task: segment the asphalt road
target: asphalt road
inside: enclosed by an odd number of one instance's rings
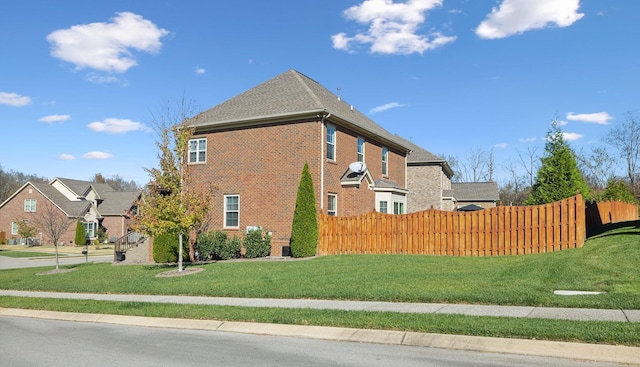
[[[17,268],[40,267],[50,266],[55,267],[55,257],[39,258],[15,258],[4,256],[0,256],[0,270]],[[107,255],[105,256],[89,256],[87,260],[84,256],[58,256],[59,266],[76,264],[88,262],[113,262],[113,255]]]
[[[0,347],[1,365],[9,367],[45,366],[58,367],[91,366],[95,367],[130,366],[144,367],[149,366],[227,366],[231,367],[258,366],[303,366],[307,367],[326,366],[387,366],[420,367],[437,366],[447,367],[476,366],[556,366],[560,367],[579,366],[620,366],[616,364],[581,362],[563,359],[416,347],[316,340],[300,338],[251,335],[238,333],[157,328],[49,320],[1,316],[0,321]]]

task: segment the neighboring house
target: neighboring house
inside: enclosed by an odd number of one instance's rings
[[[497,183],[493,182],[467,182],[463,183],[452,183],[451,185],[456,202],[455,209],[460,211],[484,209],[496,207],[499,200],[499,191]]]
[[[104,230],[109,237],[120,237],[126,234],[133,216],[137,210],[136,204],[141,196],[141,191],[116,191],[106,184],[61,178],[56,178],[48,183],[40,182],[27,182],[4,202],[0,206],[0,232],[6,232],[7,239],[18,238],[18,221],[25,219],[33,222],[37,216],[42,215],[45,207],[50,206],[73,221],[64,235],[60,239],[61,243],[72,244],[75,237],[75,221],[80,220],[84,225],[88,236],[92,239],[96,238],[100,229]],[[52,242],[41,228],[42,235],[37,235],[46,243]]]
[[[416,212],[431,209],[443,210],[450,211],[454,209],[455,201],[451,189],[451,179],[453,175],[453,171],[444,158],[439,157],[411,142],[405,140],[405,145],[409,146],[411,150],[408,156],[407,163],[408,199],[407,212]]]
[[[244,233],[248,227],[259,226],[272,233],[272,255],[280,255],[284,245],[288,247],[297,191],[303,167],[307,162],[312,176],[318,210],[329,215],[348,216],[362,214],[375,210],[388,213],[405,213],[407,209],[407,193],[406,160],[410,149],[405,142],[387,131],[350,105],[312,79],[294,70],[289,70],[198,115],[186,123],[196,128],[189,145],[188,172],[189,181],[185,183],[187,187],[212,190],[211,229],[221,229],[232,235]],[[350,163],[362,162],[367,165],[362,171],[354,164],[350,170]]]

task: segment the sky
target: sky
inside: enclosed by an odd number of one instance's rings
[[[59,177],[88,180],[97,173],[145,184],[150,178],[145,170],[158,164],[154,122],[167,111],[174,111],[183,102],[199,113],[292,68],[312,78],[394,134],[398,134],[437,155],[465,160],[474,150],[493,151],[498,181],[505,178],[503,168],[518,162],[518,155],[536,148],[541,154],[551,121],[556,119],[575,151],[603,145],[602,138],[612,127],[640,109],[637,90],[640,83],[640,42],[637,37],[640,1],[632,0],[332,0],[211,1],[199,0],[111,0],[47,1],[3,1],[0,14],[0,168],[50,178]]]

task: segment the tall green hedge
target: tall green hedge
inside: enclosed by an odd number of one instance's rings
[[[317,251],[318,235],[318,229],[316,201],[311,174],[307,163],[305,163],[303,169],[297,194],[296,203],[292,225],[292,230],[290,244],[291,253],[293,257],[306,257],[315,256]]]
[[[86,241],[86,231],[83,223],[79,221],[77,221],[74,240],[76,245],[79,246],[84,246]]]

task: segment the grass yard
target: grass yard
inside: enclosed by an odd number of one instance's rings
[[[156,274],[168,270],[167,266],[148,265],[115,266],[107,263],[75,265],[76,271],[48,276],[35,275],[44,268],[0,270],[0,289],[75,292],[163,294],[236,297],[300,298],[416,302],[431,302],[627,309],[640,309],[640,222],[633,222],[625,226],[616,228],[589,239],[583,248],[545,254],[497,257],[448,257],[401,255],[365,255],[329,256],[297,261],[231,261],[200,265],[205,271],[184,277],[158,278]],[[560,296],[552,294],[554,290],[602,291],[607,293],[594,296]]]
[[[55,254],[47,252],[34,252],[18,251],[4,250],[0,250],[0,256],[3,256],[17,258],[23,258],[46,257],[53,257],[56,255]],[[67,256],[65,255],[59,255],[62,256]]]
[[[196,266],[204,269],[200,273],[179,277],[155,277],[160,273],[176,268],[156,265],[113,265],[104,263],[74,265],[75,271],[49,275],[35,275],[52,267],[0,270],[0,289],[72,292],[160,294],[235,297],[297,298],[416,302],[460,303],[625,309],[640,309],[640,221],[610,227],[607,231],[589,239],[584,247],[553,253],[518,256],[465,258],[405,255],[371,255],[331,256],[300,260],[272,261],[268,260],[220,262]],[[0,307],[44,309],[77,312],[91,312],[151,316],[322,325],[475,335],[640,345],[640,323],[590,322],[449,315],[427,315],[334,311],[183,305],[158,305],[142,303],[0,297]],[[584,296],[561,296],[552,294],[554,290],[601,291],[605,294]]]

